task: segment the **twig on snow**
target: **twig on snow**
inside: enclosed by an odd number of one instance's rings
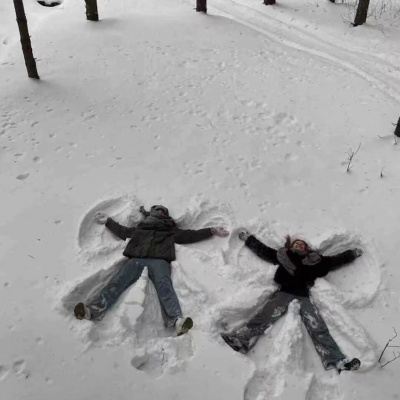
[[[347,154],[348,154],[348,163],[347,167],[346,172],[350,172],[351,167],[352,169],[352,165],[351,163],[354,157],[358,152],[360,150],[361,144],[360,142],[358,149],[355,151],[352,150],[352,148],[350,148]]]
[[[164,348],[165,347],[161,346],[162,354],[161,366],[163,366],[165,362],[165,353]]]
[[[380,362],[386,349],[390,347],[400,347],[400,346],[394,346],[390,345],[390,342],[394,340],[397,336],[397,332],[393,326],[393,329],[395,333],[395,335],[387,341],[387,342],[378,360],[378,362]],[[393,351],[394,357],[394,358],[383,365],[380,367],[383,367],[396,359],[400,357],[400,351],[397,357]]]
[[[400,358],[400,353],[399,351],[397,357],[396,355],[393,351],[393,356],[395,357],[391,360],[390,360],[384,364],[380,366],[382,367],[380,368],[382,368],[388,364],[392,362],[398,358]],[[391,347],[390,345],[389,347]]]

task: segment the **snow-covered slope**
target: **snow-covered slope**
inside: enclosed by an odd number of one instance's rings
[[[24,0],[41,81],[27,79],[11,5],[0,4],[0,183],[1,187],[0,276],[0,399],[195,399],[236,400],[297,399],[316,400],[398,398],[400,359],[382,368],[377,361],[385,344],[398,326],[400,272],[397,264],[399,247],[397,232],[400,168],[398,146],[393,145],[392,124],[399,118],[399,19],[394,1],[381,17],[355,29],[348,27],[348,6],[319,0],[305,3],[281,0],[275,7],[265,7],[260,2],[217,0],[209,2],[209,16],[194,12],[192,2],[175,0],[99,1],[100,23],[86,22],[82,3],[66,0],[57,8],[40,7],[34,0]],[[165,204],[182,227],[226,226],[232,236],[177,248],[178,259],[173,264],[173,281],[185,313],[193,317],[195,325],[188,335],[177,337],[164,328],[154,288],[148,284],[144,310],[120,301],[100,323],[74,320],[71,310],[76,302],[91,296],[120,266],[124,245],[92,220],[97,211],[106,212],[128,226],[137,220],[139,205]],[[334,336],[346,355],[359,357],[364,365],[358,373],[338,373],[324,370],[300,319],[296,302],[246,357],[231,350],[218,335],[241,324],[258,309],[275,289],[272,278],[276,268],[255,257],[237,237],[237,230],[244,226],[273,248],[281,246],[287,233],[301,235],[326,255],[354,247],[364,248],[364,255],[354,263],[319,280],[312,294]],[[362,144],[347,174],[347,152]],[[385,352],[383,364],[393,357],[392,351]]]

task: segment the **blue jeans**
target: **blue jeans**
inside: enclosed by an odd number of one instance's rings
[[[120,270],[100,292],[98,296],[89,304],[87,304],[91,312],[93,320],[101,320],[108,309],[115,304],[121,294],[138,280],[145,266],[148,268],[149,277],[154,285],[161,305],[162,313],[166,326],[170,327],[174,325],[177,319],[183,315],[180,306],[179,301],[173,287],[171,277],[171,267],[170,263],[162,259],[142,258],[131,258],[124,264]]]
[[[323,364],[326,369],[332,368],[338,361],[345,359],[345,355],[341,351],[337,344],[332,337],[316,306],[309,297],[298,296],[281,291],[277,291],[257,314],[244,326],[228,336],[236,337],[245,344],[245,352],[250,350],[256,343],[263,333],[267,329],[282,316],[286,313],[289,305],[296,298],[300,304],[300,316],[312,340],[317,352],[320,357]]]

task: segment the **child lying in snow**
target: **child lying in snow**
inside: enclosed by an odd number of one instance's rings
[[[287,311],[290,302],[297,298],[300,304],[300,313],[302,320],[305,325],[325,368],[336,368],[339,372],[343,370],[357,370],[361,364],[357,357],[350,360],[345,357],[330,334],[328,329],[317,308],[310,297],[309,289],[313,286],[316,278],[325,276],[328,272],[336,269],[354,260],[363,254],[361,249],[348,250],[335,256],[323,256],[311,250],[304,240],[297,239],[292,241],[288,235],[285,247],[275,250],[263,244],[247,231],[243,230],[239,234],[239,238],[257,255],[266,261],[279,266],[275,274],[274,280],[281,287],[272,296],[257,315],[241,328],[229,334],[220,334],[226,343],[236,351],[246,353],[254,346],[261,335]]]
[[[74,312],[77,319],[101,320],[106,312],[117,300],[124,291],[138,280],[145,266],[148,268],[149,276],[154,284],[161,306],[163,316],[167,327],[175,327],[178,336],[187,332],[193,325],[192,319],[188,317],[183,317],[179,302],[171,281],[171,261],[175,260],[175,252],[174,243],[185,244],[197,242],[208,238],[214,235],[224,237],[229,235],[228,231],[220,227],[195,230],[182,230],[177,228],[175,222],[170,216],[167,208],[160,205],[153,205],[149,213],[142,207],[140,208],[143,218],[136,227],[129,227],[122,226],[103,213],[97,213],[96,218],[98,223],[103,224],[113,233],[122,240],[130,239],[123,253],[128,259],[122,268],[101,291],[97,297],[89,304],[78,303],[75,307]]]

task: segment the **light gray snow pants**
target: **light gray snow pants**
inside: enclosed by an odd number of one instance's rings
[[[341,351],[331,335],[326,324],[322,318],[316,306],[309,297],[299,296],[280,291],[277,291],[258,313],[244,326],[232,334],[243,342],[248,343],[247,351],[252,348],[263,333],[286,312],[290,303],[296,298],[300,304],[300,315],[303,322],[326,369],[334,367],[337,361],[345,359],[345,355]]]
[[[152,281],[155,287],[161,306],[163,318],[166,326],[171,327],[175,324],[177,318],[182,316],[182,313],[179,301],[173,287],[171,277],[171,267],[170,263],[162,259],[142,258],[130,258],[123,266],[120,270],[100,292],[98,296],[88,305],[94,320],[101,320],[104,316],[105,312],[116,302],[121,294],[138,280],[145,266],[148,268],[149,277]]]

